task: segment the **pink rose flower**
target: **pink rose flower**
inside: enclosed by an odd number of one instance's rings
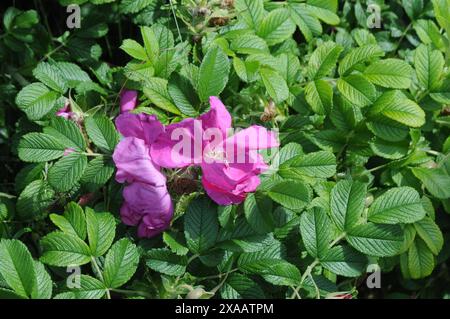
[[[69,100],[66,100],[64,107],[63,107],[56,112],[56,116],[59,116],[69,120],[76,120],[77,116],[76,117],[76,113],[72,112]]]
[[[160,134],[156,140],[151,144],[150,153],[153,160],[157,165],[167,168],[175,168],[196,165],[202,167],[202,183],[208,195],[217,203],[221,205],[237,204],[242,202],[250,192],[254,192],[260,183],[259,175],[268,168],[258,150],[275,147],[279,145],[275,134],[260,126],[252,126],[228,138],[228,132],[231,128],[231,116],[221,101],[216,97],[210,97],[211,110],[197,119],[189,118],[178,123],[167,126],[164,133]]]
[[[161,186],[156,186],[149,184],[139,182],[135,182],[125,187],[123,193],[125,201],[121,209],[121,218],[124,223],[131,226],[138,226],[138,235],[141,237],[151,237],[158,234],[169,226],[171,221],[173,208],[170,196],[165,185]]]
[[[157,119],[155,115],[139,114],[124,113],[117,117],[115,122],[118,130],[124,137],[135,137],[145,141],[148,146],[152,144],[164,130],[163,126]]]
[[[150,156],[150,146],[163,131],[163,125],[152,115],[124,113],[116,119],[116,128],[125,137],[116,147],[113,155],[113,159],[117,168],[116,179],[118,183],[128,183],[123,192],[124,202],[121,208],[121,218],[125,224],[138,227],[138,237],[151,237],[157,235],[169,226],[173,213],[173,206],[166,185],[166,179]]]
[[[117,168],[116,177],[116,181],[120,183],[125,183],[141,182],[156,186],[163,186],[166,182],[165,176],[160,172],[159,167],[155,165],[150,157],[148,144],[146,144],[144,140],[133,137],[126,137],[117,145],[113,155],[113,159]]]
[[[133,90],[123,90],[120,95],[120,111],[121,113],[125,113],[135,109],[138,103],[137,99],[138,97],[138,92]]]

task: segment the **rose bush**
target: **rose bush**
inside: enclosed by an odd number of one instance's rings
[[[211,0],[205,1],[171,0],[37,0],[1,4],[2,24],[0,35],[0,144],[2,165],[0,191],[0,298],[216,298],[449,298],[448,274],[450,209],[450,0],[365,1],[337,0]],[[75,11],[66,11],[68,4],[76,4]],[[80,13],[79,28],[73,23]]]

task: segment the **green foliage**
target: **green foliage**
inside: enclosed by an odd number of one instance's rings
[[[66,156],[57,162],[51,168],[48,173],[48,180],[50,184],[55,190],[63,192],[71,189],[75,184],[82,176],[85,169],[87,165],[87,157],[78,153],[71,153]]]
[[[208,50],[201,64],[199,71],[197,88],[198,86],[198,93],[201,101],[207,101],[210,96],[218,96],[224,89],[228,81],[229,65],[229,61],[227,56],[219,46],[217,46]]]
[[[20,142],[18,147],[19,157],[25,161],[30,162],[43,162],[52,160],[60,157],[64,155],[65,146],[61,143],[55,138],[49,135],[41,133],[29,133],[22,138]]]
[[[72,267],[91,263],[94,273],[98,279],[83,274],[80,280],[81,286],[70,290],[70,294],[74,294],[76,298],[100,298],[106,294],[109,295],[109,291],[119,287],[127,283],[135,273],[140,259],[139,252],[135,244],[126,238],[120,239],[111,246],[115,236],[115,224],[114,217],[109,213],[99,213],[88,207],[85,210],[72,201],[67,206],[63,215],[54,214],[50,215],[50,220],[60,229],[46,235],[40,240],[43,252],[40,260],[45,264],[61,267]],[[101,269],[99,265],[102,260]]]
[[[95,145],[104,150],[112,152],[119,140],[119,136],[112,122],[107,118],[103,116],[99,116],[97,117],[90,117],[86,119],[86,131],[89,137]]]
[[[123,238],[116,242],[107,253],[105,259],[103,275],[105,286],[113,288],[117,288],[129,281],[134,274],[137,268],[139,260],[139,254],[136,246],[127,239]]]
[[[376,297],[448,298],[448,280],[445,270],[449,255],[450,171],[450,44],[450,0],[414,1],[286,0],[187,1],[125,0],[58,0],[48,4],[38,0],[27,9],[7,8],[3,13],[3,27],[0,33],[0,104],[0,143],[2,165],[0,192],[0,298],[68,299],[127,298],[324,298],[346,291],[362,299],[369,296],[363,285],[372,265],[381,268],[384,282]],[[114,179],[115,168],[112,155],[121,138],[113,122],[120,113],[120,92],[124,89],[137,90],[139,103],[133,113],[154,114],[165,126],[207,112],[209,96],[220,96],[233,118],[233,127],[261,126],[279,131],[280,149],[260,153],[271,167],[260,176],[260,185],[239,204],[218,206],[204,192],[197,169],[165,170],[175,213],[168,229],[150,239],[140,239],[135,228],[119,222],[124,190]],[[65,26],[65,6],[74,2],[82,6],[82,29],[65,30],[54,28],[54,22]],[[380,4],[381,27],[371,27],[369,5]],[[180,195],[177,182],[195,179],[195,192]],[[45,17],[56,12],[50,25]]]
[[[329,247],[328,247],[331,241],[332,236],[331,223],[324,210],[316,208],[312,210],[303,214],[301,221],[300,230],[302,235],[303,241],[308,252],[311,256],[319,259],[319,260],[323,258]]]
[[[403,242],[403,234],[401,228],[397,225],[389,225],[368,223],[356,226],[349,231],[346,237],[350,245],[359,251],[370,256],[384,257],[397,255],[399,252]]]
[[[31,255],[25,245],[21,242],[17,240],[2,240],[0,243],[0,255],[2,262],[0,268],[0,272],[5,281],[14,292],[24,297],[30,297],[34,288],[37,284],[36,277],[35,265]]]
[[[366,192],[366,185],[356,181],[343,180],[336,184],[333,188],[330,195],[330,209],[331,217],[339,230],[343,232],[349,230],[358,224],[362,216],[365,204]]]
[[[418,192],[411,188],[407,187],[400,187],[391,189],[381,196],[377,198],[371,206],[368,212],[368,220],[374,222],[388,224],[409,223],[413,223],[424,218],[426,213],[419,195]]]
[[[184,225],[186,240],[189,249],[195,253],[201,253],[212,247],[216,241],[216,239],[218,232],[218,224],[216,208],[214,206],[209,200],[204,198],[195,200],[188,207],[184,220],[185,225]]]

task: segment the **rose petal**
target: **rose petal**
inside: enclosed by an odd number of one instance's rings
[[[126,182],[131,183],[137,181],[146,183],[157,186],[161,186],[165,185],[166,179],[165,177],[153,163],[149,154],[149,149],[143,140],[132,137],[127,137],[120,142],[116,147],[113,155],[113,159],[117,168],[116,178],[117,182],[122,183]]]
[[[171,215],[163,214],[158,215],[145,215],[138,227],[138,236],[140,237],[149,238],[155,236],[159,234],[169,227],[170,223]]]
[[[191,118],[190,118],[175,124],[168,125],[165,130],[151,146],[151,155],[154,160],[159,166],[167,168],[177,168],[189,166],[195,162],[195,158],[201,159],[202,149],[202,136],[203,132],[199,122]],[[195,140],[199,141],[196,145],[194,142]]]
[[[190,118],[167,126],[164,133],[160,135],[156,141],[151,147],[151,155],[154,160],[159,166],[167,168],[179,168],[201,163],[203,150],[209,142],[214,142],[221,145],[226,138],[227,132],[231,126],[231,116],[221,101],[216,97],[210,97],[211,110],[196,119]]]
[[[137,226],[141,220],[142,219],[142,215],[138,212],[135,211],[131,209],[127,202],[124,202],[121,207],[120,211],[121,219],[123,223],[129,226]]]
[[[218,97],[211,96],[209,101],[210,103],[210,111],[200,116],[199,118],[202,122],[203,129],[205,130],[209,128],[217,128],[221,130],[224,140],[228,133],[228,131],[231,127],[232,118],[225,106]]]
[[[129,112],[129,111],[133,110],[137,106],[137,102],[138,92],[133,90],[123,90],[120,95],[120,109],[121,113]]]
[[[157,119],[155,115],[150,115],[141,113],[139,114],[125,113],[118,116],[115,122],[118,130],[124,137],[135,137],[143,140],[148,144],[146,145],[151,145],[164,130],[162,125]]]
[[[123,196],[129,207],[133,211],[138,212],[143,216],[149,214],[171,214],[172,208],[172,202],[166,186],[156,186],[139,182],[135,182],[125,187],[123,191]]]
[[[259,126],[254,125],[247,128],[238,132],[226,140],[226,147],[234,145],[234,148],[241,149],[246,151],[251,150],[259,150],[277,147],[279,146],[278,138],[276,133],[272,131],[268,131],[265,127]]]
[[[238,204],[245,200],[246,193],[242,193],[234,194],[231,190],[222,188],[217,186],[210,182],[203,175],[202,179],[202,183],[205,190],[209,197],[218,204],[223,206],[234,204]]]

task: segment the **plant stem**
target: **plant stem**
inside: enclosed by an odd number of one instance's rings
[[[2,197],[10,199],[16,198],[16,196],[1,192],[0,193],[0,197]]]
[[[418,103],[422,101],[430,92],[428,89],[423,91],[416,97],[416,102]]]
[[[17,70],[13,68],[9,65],[7,65],[6,68],[7,72],[11,75],[11,77],[15,80],[22,86],[26,86],[31,83],[23,77]]]
[[[301,279],[299,286],[296,288],[294,290],[293,294],[291,295],[291,299],[294,299],[295,296],[298,295],[299,291],[302,287],[305,279],[306,279],[306,277],[310,276],[311,272],[314,268],[319,262],[319,260],[317,259],[309,265],[302,276]],[[313,281],[314,283],[314,281],[311,275],[312,282]]]
[[[35,1],[35,4],[34,2],[36,9],[37,9],[41,11],[41,13],[44,18],[44,23],[48,33],[49,34],[51,38],[53,38],[50,26],[48,21],[47,14],[45,10],[44,6],[43,6],[41,1]],[[39,2],[39,9],[38,8],[37,2]]]
[[[384,168],[390,164],[391,163],[388,163],[384,164],[374,168],[368,170],[367,172],[371,173],[381,169]]]
[[[420,149],[420,151],[422,151],[426,152],[426,153],[434,156],[438,156],[443,155],[443,154],[437,151],[431,150]]]
[[[46,54],[44,56],[39,62],[45,61],[47,59],[53,54],[60,50],[61,48],[65,47],[65,43],[62,43],[54,49],[49,52]]]
[[[80,153],[83,155],[94,157],[108,157],[111,155],[105,154],[95,153],[85,152]]]
[[[213,295],[214,294],[222,287],[231,271],[230,271],[226,273],[225,274],[224,279],[215,287],[210,291]]]
[[[176,25],[177,31],[179,38],[180,43],[182,41],[182,37],[178,22],[177,17],[174,6],[172,2],[172,0],[169,0],[170,6],[174,20]]]
[[[292,300],[295,296],[299,297],[299,291],[302,287],[304,281],[308,275],[311,279],[316,290],[317,296],[319,300],[320,298],[320,291],[315,282],[311,274],[313,268],[320,262],[317,258],[314,262],[309,265],[305,271],[306,272],[302,275],[300,283],[298,287],[293,289],[294,290],[292,296],[291,294],[291,298]],[[342,234],[341,234],[334,240],[330,243],[329,248],[331,248],[335,245],[347,235],[344,231]]]
[[[413,25],[411,21],[407,27],[406,27],[399,40],[397,43],[396,48],[395,46],[394,54],[396,53],[401,44],[408,32],[411,28]]]
[[[320,299],[320,290],[317,285],[312,276],[310,272],[308,275],[310,278],[314,286],[316,293],[316,299]]]
[[[135,291],[131,290],[117,289],[113,288],[115,289],[111,289],[111,291],[124,294],[133,294],[140,295],[146,297],[151,298],[154,296],[152,296],[146,292],[142,291]]]
[[[187,264],[188,264],[200,256],[197,254],[195,254],[189,258],[187,262]]]
[[[235,268],[231,270],[226,273],[221,273],[217,275],[214,275],[203,277],[196,278],[200,281],[211,279],[221,278],[223,275],[232,273],[236,271],[239,271],[237,270],[239,269]]]
[[[187,262],[187,265],[198,257],[200,256],[197,254],[195,254],[189,258]],[[175,287],[178,283],[181,278],[181,275],[180,275],[176,277],[175,282],[173,286],[174,291],[176,287]]]
[[[365,175],[369,173],[372,173],[388,166],[391,163],[386,163],[382,165],[381,165],[365,171],[359,174],[355,175],[355,177],[357,177]]]
[[[294,296],[298,299],[302,299],[302,298],[299,293],[294,286],[291,286],[292,291],[293,289],[293,294],[292,294],[291,298],[292,300]]]
[[[92,256],[91,259],[93,265],[98,275],[98,276],[103,283],[104,283],[104,279],[100,269],[95,258],[95,257]],[[107,299],[111,299],[111,297],[110,292],[108,288],[106,288],[106,293]]]
[[[345,232],[343,233],[336,238],[332,243],[331,241],[329,248],[331,248],[346,236],[346,233]]]

